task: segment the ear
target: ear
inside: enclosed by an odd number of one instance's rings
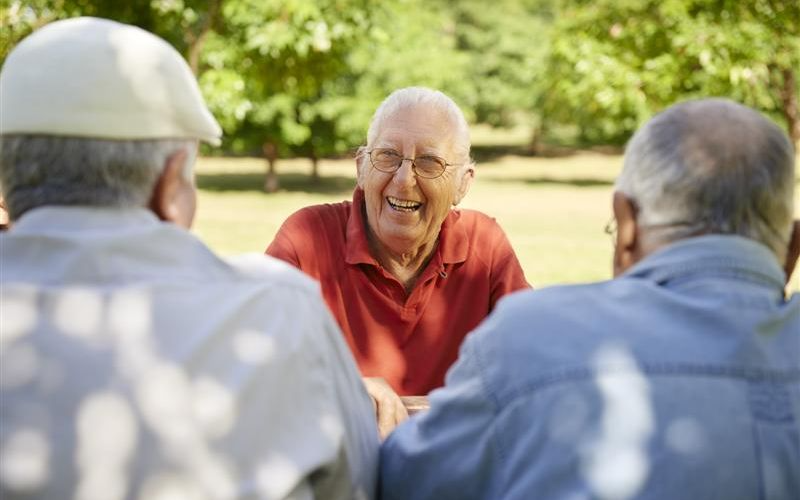
[[[454,206],[459,204],[460,202],[468,192],[474,178],[475,172],[474,167],[470,166],[467,171],[463,173],[459,183],[453,203]]]
[[[10,217],[2,195],[0,193],[0,231],[7,230],[10,226]]]
[[[355,160],[357,172],[357,186],[363,189],[366,177],[369,167],[367,157],[366,148],[363,146],[358,149],[356,155]]]
[[[161,220],[174,223],[185,228],[190,228],[196,207],[196,191],[194,185],[184,177],[183,172],[187,154],[185,148],[173,154],[167,159],[163,170],[157,181],[150,199],[149,207]]]
[[[784,264],[784,272],[785,270],[787,285],[800,256],[800,220],[795,220],[793,226],[787,251],[786,260]]]
[[[642,255],[639,243],[639,229],[636,220],[636,216],[637,212],[635,203],[625,195],[619,192],[615,192],[613,199],[613,209],[617,227],[617,232],[614,252],[613,267],[614,277],[618,276],[641,259]]]

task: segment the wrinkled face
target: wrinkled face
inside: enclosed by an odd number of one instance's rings
[[[436,241],[442,223],[450,210],[466,193],[473,175],[472,170],[459,165],[448,166],[445,172],[439,177],[434,179],[420,178],[415,175],[410,161],[404,161],[398,170],[392,173],[382,172],[372,167],[369,157],[365,154],[358,160],[358,184],[364,190],[367,219],[371,233],[386,248],[398,253],[416,252]],[[433,155],[443,158],[449,163],[458,163],[453,150],[454,127],[443,113],[421,107],[405,107],[386,118],[371,148],[387,148],[395,150],[407,159],[425,155]]]

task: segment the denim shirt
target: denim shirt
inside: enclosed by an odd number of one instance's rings
[[[446,386],[430,394],[431,409],[401,425],[382,446],[382,490],[384,499],[531,499],[800,500],[800,296],[784,299],[784,273],[767,247],[736,236],[704,236],[676,242],[647,257],[618,279],[589,285],[563,286],[511,294],[463,343],[458,361],[447,375]]]

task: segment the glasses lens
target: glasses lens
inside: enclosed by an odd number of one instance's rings
[[[613,242],[617,241],[616,240],[617,226],[617,222],[615,218],[611,218],[604,228],[604,232],[610,236]]]
[[[416,172],[420,177],[431,178],[439,177],[446,169],[446,164],[443,159],[435,156],[419,156],[415,161]]]
[[[373,165],[378,170],[386,172],[391,172],[397,169],[402,160],[402,156],[396,151],[389,149],[375,149],[370,154],[370,158]]]

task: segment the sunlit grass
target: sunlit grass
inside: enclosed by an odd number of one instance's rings
[[[606,279],[611,276],[612,243],[602,229],[611,216],[611,196],[613,181],[622,164],[621,156],[582,153],[560,158],[546,158],[507,156],[488,158],[478,165],[476,181],[461,206],[480,210],[496,218],[507,233],[518,255],[529,281],[536,287],[562,283],[572,283]],[[268,195],[261,190],[266,166],[264,160],[249,158],[203,158],[198,163],[199,207],[194,229],[213,249],[223,254],[263,252],[286,217],[300,208],[312,204],[336,202],[350,198],[355,184],[355,168],[353,160],[323,160],[320,165],[321,181],[316,185],[309,182],[310,162],[300,159],[279,161],[282,190]],[[800,273],[795,273],[790,289],[800,290]],[[800,216],[800,202],[795,212]],[[796,195],[800,201],[800,184]]]

